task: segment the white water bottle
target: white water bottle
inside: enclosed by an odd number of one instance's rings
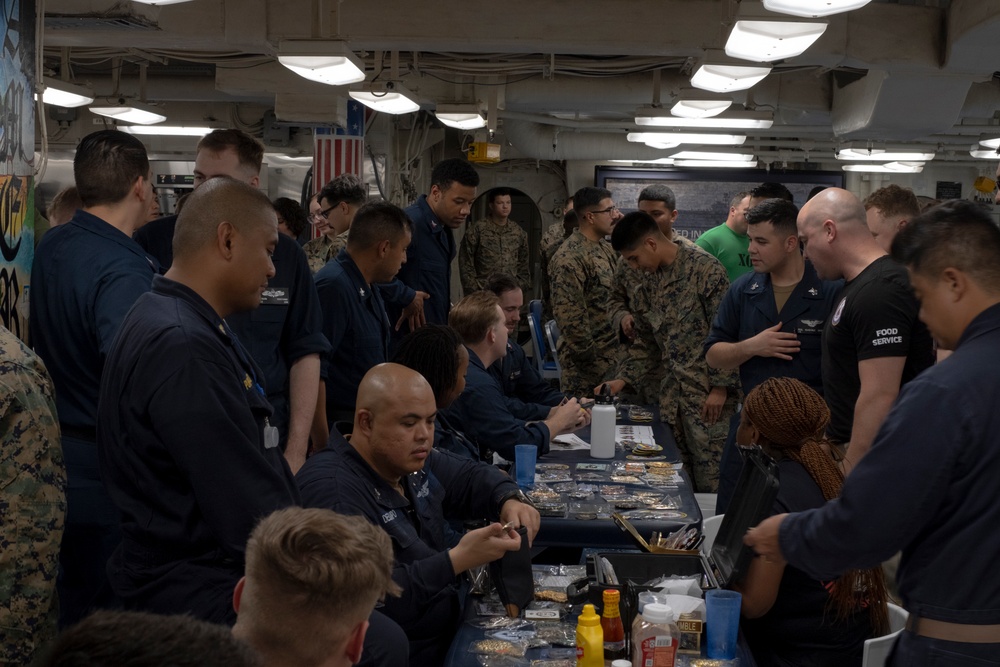
[[[617,413],[609,388],[605,383],[603,392],[596,397],[595,404],[592,409],[591,436],[591,454],[592,458],[607,459],[613,458],[615,454],[616,419]]]

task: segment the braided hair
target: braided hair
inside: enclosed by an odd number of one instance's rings
[[[775,456],[797,462],[805,469],[820,488],[826,500],[831,500],[839,496],[844,480],[843,474],[829,452],[829,445],[823,435],[830,420],[830,412],[822,397],[807,385],[796,379],[781,377],[769,379],[754,388],[745,399],[743,408],[746,418],[759,432],[762,446]],[[851,570],[843,574],[833,585],[830,598],[839,619],[844,619],[860,607],[868,606],[874,637],[888,633],[887,590],[881,566],[865,570]]]
[[[449,326],[428,324],[413,331],[402,339],[391,361],[412,369],[423,375],[430,385],[434,394],[437,406],[441,408],[448,407],[441,404],[456,387],[460,360],[461,339],[456,331]]]

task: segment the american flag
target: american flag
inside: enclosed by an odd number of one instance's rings
[[[346,128],[317,128],[315,132],[314,147],[314,191],[318,192],[327,183],[341,174],[350,173],[363,177],[365,112],[366,107],[352,99],[347,102],[348,113]]]

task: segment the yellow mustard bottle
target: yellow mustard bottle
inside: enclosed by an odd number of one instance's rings
[[[586,604],[578,620],[576,631],[576,639],[577,667],[604,667],[604,655],[603,632],[600,617],[597,615],[593,604]]]

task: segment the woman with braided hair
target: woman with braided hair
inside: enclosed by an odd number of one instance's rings
[[[741,627],[759,667],[778,666],[815,667],[861,665],[864,640],[888,633],[887,592],[881,568],[848,571],[837,580],[826,582],[814,580],[797,568],[756,557],[745,580],[737,588],[743,594]],[[831,417],[825,402],[813,389],[793,378],[771,378],[754,388],[746,398],[736,439],[741,448],[758,445],[778,463],[780,487],[772,513],[794,512],[818,507],[839,496],[844,478],[822,435]]]

